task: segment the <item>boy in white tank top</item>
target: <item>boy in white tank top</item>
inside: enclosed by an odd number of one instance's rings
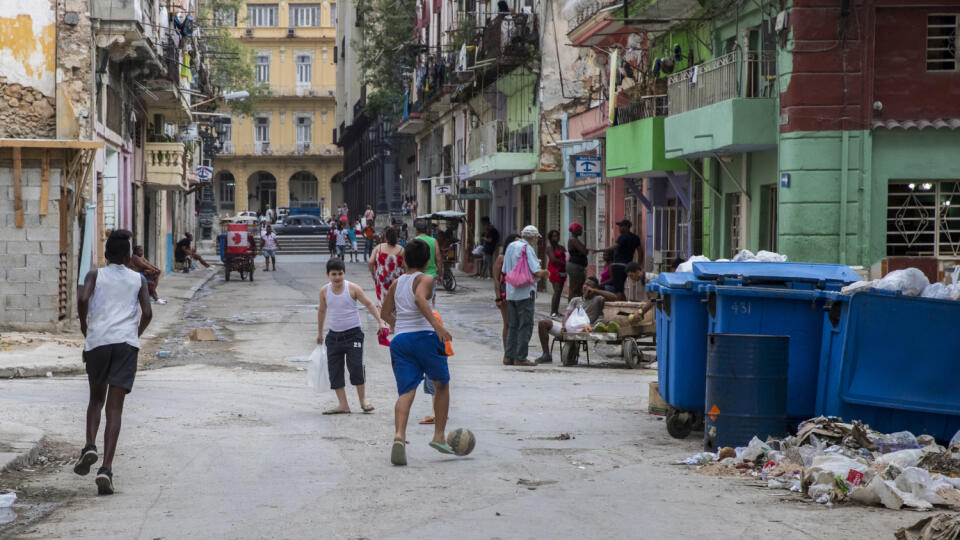
[[[406,428],[417,387],[424,376],[432,380],[437,392],[434,397],[435,421],[435,431],[430,446],[443,454],[454,454],[445,439],[445,428],[449,405],[449,373],[444,343],[451,340],[451,335],[434,316],[431,303],[434,287],[434,276],[421,273],[429,262],[431,247],[425,242],[416,238],[405,247],[406,272],[394,282],[383,301],[382,316],[394,329],[395,336],[390,344],[391,360],[399,395],[395,408],[395,437],[391,452],[391,462],[395,465],[406,465]]]
[[[345,264],[340,258],[330,258],[326,266],[329,283],[321,288],[319,296],[318,311],[318,328],[317,343],[321,345],[326,343],[329,379],[338,399],[338,407],[324,411],[324,415],[337,414],[347,414],[351,412],[347,401],[345,388],[344,365],[349,372],[351,384],[356,387],[362,411],[369,414],[375,408],[365,400],[365,369],[363,363],[363,346],[364,336],[360,320],[357,302],[363,304],[376,319],[380,328],[387,328],[386,324],[380,317],[379,311],[359,286],[345,280]],[[325,322],[330,330],[325,338],[323,334]]]
[[[125,230],[116,230],[110,234],[105,247],[105,257],[109,263],[107,267],[89,270],[78,292],[78,312],[81,330],[85,338],[83,357],[89,382],[90,394],[86,416],[86,443],[73,470],[80,475],[86,475],[98,459],[96,444],[102,410],[106,404],[106,419],[103,461],[95,480],[100,495],[113,494],[112,464],[120,429],[122,410],[125,397],[132,389],[138,363],[139,338],[151,320],[152,314],[147,283],[144,276],[126,267],[132,254],[131,233]]]

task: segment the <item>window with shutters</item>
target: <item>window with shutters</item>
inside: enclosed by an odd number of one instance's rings
[[[237,10],[229,8],[222,8],[217,10],[214,16],[217,25],[222,26],[233,27],[237,26]]]
[[[329,12],[329,16],[330,26],[335,27],[337,24],[337,3],[330,3]]]
[[[312,138],[311,130],[312,124],[311,119],[306,116],[301,116],[296,118],[296,136],[297,152],[304,152],[309,150]]]
[[[297,84],[299,86],[310,86],[312,78],[312,58],[308,55],[296,55],[296,62]]]
[[[959,14],[929,14],[927,22],[926,60],[927,71],[958,71],[957,40]]]
[[[256,153],[269,153],[270,135],[270,131],[269,118],[265,117],[258,117],[255,121],[255,147]]]
[[[320,6],[315,4],[295,4],[290,6],[290,26],[301,27],[306,27],[319,26]]]
[[[257,55],[256,60],[255,71],[256,81],[259,83],[269,83],[270,77],[270,55]]]
[[[247,6],[247,13],[248,25],[252,27],[274,27],[278,25],[278,8],[277,4],[252,4]]]

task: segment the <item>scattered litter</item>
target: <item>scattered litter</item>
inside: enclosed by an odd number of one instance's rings
[[[50,371],[49,371],[45,373],[45,376],[49,378],[52,377],[53,377],[53,373]]]
[[[720,449],[720,454],[701,452],[674,463],[696,466],[699,473],[710,476],[741,476],[761,480],[767,488],[802,493],[817,503],[831,505],[846,502],[868,505],[882,505],[891,509],[929,510],[939,506],[960,511],[960,441],[944,450],[932,437],[926,435],[916,436],[911,432],[880,433],[859,421],[846,422],[836,417],[816,417],[801,423],[796,436],[762,441],[754,436],[745,447]]]
[[[155,355],[159,358],[164,358],[171,357],[173,353],[171,352],[173,351],[165,350],[159,350]]]
[[[16,501],[17,497],[16,493],[10,492],[11,493],[0,494],[0,508],[11,507],[15,501]]]
[[[710,262],[710,259],[708,257],[701,255],[694,255],[684,262],[679,265],[676,270],[678,272],[693,272],[693,263],[698,262]]]
[[[925,274],[919,269],[913,267],[905,269],[895,270],[887,274],[883,278],[871,281],[859,281],[842,288],[841,294],[847,295],[864,290],[875,289],[897,292],[911,296],[924,296],[936,298],[950,298],[952,294],[957,294],[953,299],[960,298],[960,291],[955,284],[941,287],[932,287]]]
[[[542,440],[559,440],[557,441],[574,439],[576,438],[568,433],[562,433],[552,437],[545,437],[539,438]]]
[[[521,478],[517,481],[517,485],[521,485],[531,487],[537,487],[554,484],[558,482],[554,480],[540,480],[538,481]]]
[[[933,516],[926,517],[920,520],[911,526],[898,529],[895,533],[896,540],[954,540],[960,537],[960,514],[943,513]]]
[[[187,341],[218,341],[218,338],[213,328],[197,328],[191,331],[187,336]]]

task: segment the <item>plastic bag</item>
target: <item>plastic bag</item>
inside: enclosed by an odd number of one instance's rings
[[[937,283],[933,283],[925,287],[921,295],[922,297],[929,298],[934,298],[945,299],[949,298],[949,292],[947,286],[939,282]]]
[[[580,332],[584,327],[589,325],[590,323],[589,317],[585,311],[582,305],[574,309],[564,324],[565,330],[569,332]]]
[[[960,430],[958,430],[954,435],[950,441],[948,447],[952,447],[955,444],[960,443]]]
[[[473,256],[481,256],[483,253],[483,248],[481,245],[477,245],[471,252]]]
[[[515,288],[519,288],[529,286],[535,283],[533,276],[531,272],[527,258],[527,247],[525,244],[522,249],[522,253],[514,267],[507,273],[504,279],[506,283]]]
[[[779,253],[762,250],[755,255],[754,260],[760,262],[787,262],[787,256]]]
[[[735,262],[747,262],[756,260],[756,255],[750,250],[745,249],[736,254],[732,260]]]
[[[708,257],[701,255],[694,255],[684,262],[679,265],[676,270],[678,272],[693,272],[693,263],[698,262],[710,262],[710,259]]]
[[[929,281],[926,276],[921,270],[912,267],[907,269],[897,270],[889,273],[881,279],[877,281],[874,287],[878,289],[893,291],[901,291],[904,295],[917,296],[922,294],[925,288],[929,285]]]
[[[327,356],[325,345],[318,345],[309,356],[309,361],[307,373],[308,377],[308,386],[318,392],[324,392],[330,388],[328,369]]]

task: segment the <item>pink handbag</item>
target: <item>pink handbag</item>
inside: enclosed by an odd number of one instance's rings
[[[535,282],[530,269],[526,255],[528,246],[524,245],[521,256],[516,264],[504,278],[507,283],[515,288],[519,288],[533,285]]]

